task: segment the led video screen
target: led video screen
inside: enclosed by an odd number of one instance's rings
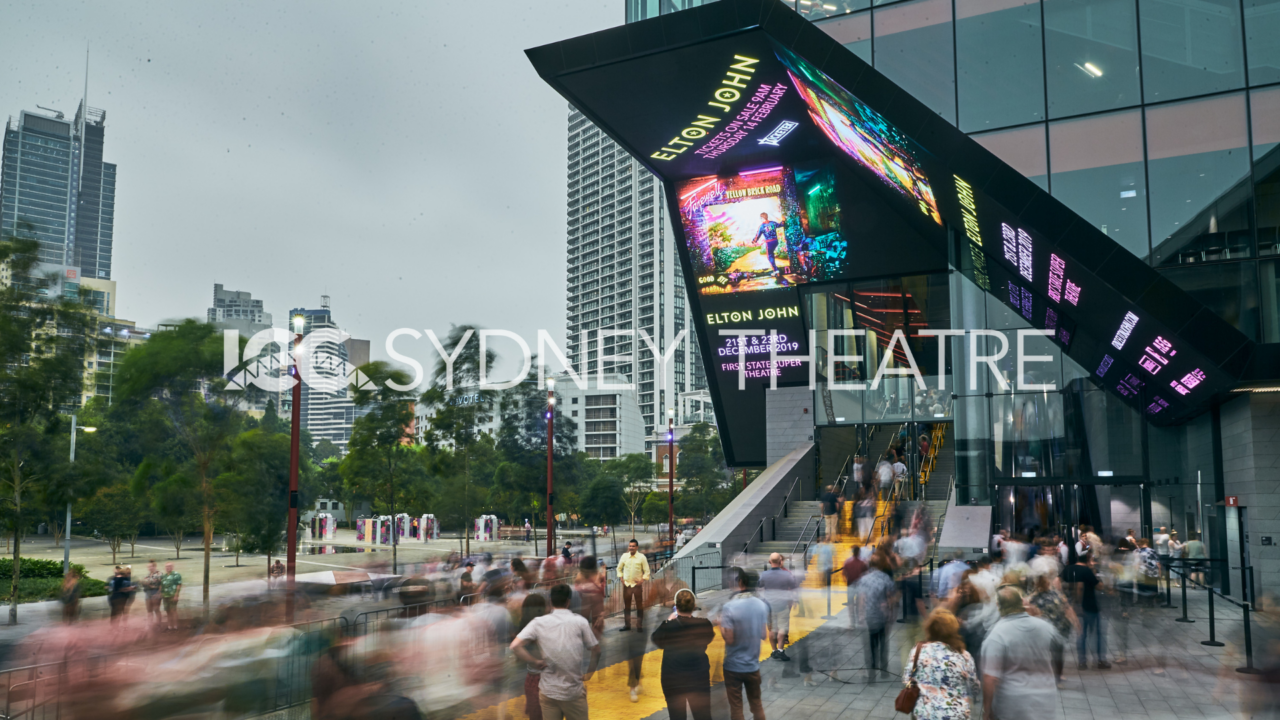
[[[746,170],[730,176],[696,178],[677,184],[682,227],[700,294],[709,295],[777,289],[838,277],[845,262],[848,244],[840,229],[840,209],[832,169],[826,165],[802,167],[783,166]]]

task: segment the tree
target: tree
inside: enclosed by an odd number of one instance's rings
[[[396,494],[410,490],[423,501],[428,492],[422,458],[413,445],[410,431],[414,418],[414,398],[411,390],[398,390],[392,386],[409,387],[408,373],[377,360],[358,369],[369,381],[362,387],[353,388],[353,402],[367,413],[356,419],[341,470],[344,478],[374,498],[386,498],[389,502],[389,513],[394,517],[397,511]],[[392,553],[392,573],[398,572],[397,555],[398,543],[393,532]],[[406,509],[402,501],[400,509]]]
[[[187,478],[203,533],[203,602],[206,616],[209,610],[210,570],[214,522],[217,511],[215,481],[219,466],[244,421],[244,414],[238,406],[245,393],[226,392],[227,383],[222,374],[223,336],[211,325],[188,320],[173,328],[153,333],[148,342],[129,351],[117,371],[117,404],[130,411],[145,413],[147,405],[157,405],[159,411],[153,416],[177,442],[167,448],[167,458],[151,458],[153,464],[162,459],[167,464],[176,463],[181,469],[173,468],[165,482],[178,477]],[[179,485],[167,485],[161,505],[176,507],[177,501],[165,494]],[[165,514],[156,509],[157,522]],[[186,517],[181,513],[167,517]]]
[[[646,497],[642,507],[642,518],[646,526],[651,523],[660,523],[669,519],[669,514],[667,493],[663,492],[650,492]]]
[[[286,536],[287,524],[291,451],[289,434],[269,433],[261,428],[241,433],[234,440],[223,471],[216,479],[219,519],[227,529],[234,529],[237,539],[235,546],[237,566],[240,552],[274,554]],[[305,454],[299,460],[299,505],[305,508],[314,502],[316,487],[314,468]]]
[[[706,423],[697,423],[678,441],[679,451],[675,477],[683,481],[683,491],[677,496],[677,510],[683,516],[698,516],[705,520],[722,509],[740,490],[739,486],[733,484],[724,457],[719,438],[712,426]]]
[[[48,291],[54,280],[37,272],[39,244],[29,223],[21,222],[16,236],[0,240],[0,267],[5,265],[10,281],[0,288],[0,486],[6,491],[9,507],[9,527],[14,534],[11,597],[17,598],[21,569],[20,547],[24,521],[24,503],[28,503],[39,484],[61,472],[63,461],[52,450],[59,432],[69,432],[58,416],[61,409],[78,403],[82,391],[86,353],[94,347],[97,327],[87,303]],[[9,624],[17,624],[17,601],[9,603]]]
[[[117,563],[117,555],[124,540],[136,536],[140,524],[147,514],[147,508],[133,493],[126,483],[118,483],[98,490],[94,495],[83,501],[76,512],[89,530],[98,532],[106,539],[112,553],[112,564]]]
[[[602,464],[602,474],[619,480],[633,533],[636,519],[640,514],[642,505],[651,489],[654,472],[654,464],[647,455],[640,453],[631,453]]]
[[[196,481],[168,462],[158,466],[151,461],[145,461],[139,468],[133,482],[134,495],[144,495],[149,502],[152,514],[157,524],[171,539],[175,548],[175,558],[179,558],[185,536],[202,525],[203,513]]]
[[[623,498],[623,489],[620,482],[614,478],[602,476],[591,482],[579,500],[579,510],[585,522],[592,525],[614,525],[628,517],[628,510]]]

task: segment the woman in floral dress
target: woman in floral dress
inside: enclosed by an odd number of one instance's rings
[[[915,661],[914,672],[909,664],[904,676],[904,683],[909,685],[913,678],[921,691],[913,715],[919,720],[968,720],[971,714],[972,700],[981,691],[974,662],[960,636],[958,620],[952,612],[944,608],[937,608],[925,620],[926,640],[913,651],[908,662]]]

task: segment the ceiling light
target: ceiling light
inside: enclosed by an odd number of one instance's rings
[[[1078,63],[1073,64],[1088,76],[1095,78],[1101,77],[1103,74],[1101,70],[1091,63],[1087,62],[1082,65]]]

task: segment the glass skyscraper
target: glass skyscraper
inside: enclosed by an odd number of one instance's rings
[[[789,0],[785,3],[1047,191],[1258,343],[1280,343],[1280,151],[1280,4],[1256,0],[924,0]],[[627,22],[703,5],[699,0],[627,0]]]
[[[105,113],[81,103],[74,120],[69,122],[59,113],[54,117],[23,111],[16,121],[11,118],[6,125],[3,144],[3,161],[0,167],[0,236],[28,236],[40,242],[39,259],[41,263],[78,269],[79,277],[111,279],[116,165],[103,162]]]

